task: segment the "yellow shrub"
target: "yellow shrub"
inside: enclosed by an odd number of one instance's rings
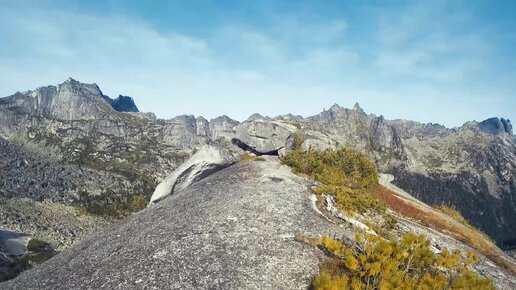
[[[336,203],[342,211],[352,212],[356,211],[361,212],[371,211],[383,213],[386,208],[385,204],[374,197],[368,191],[377,184],[378,175],[375,164],[366,158],[362,153],[351,149],[345,148],[334,150],[317,151],[312,149],[305,151],[300,151],[297,142],[303,142],[295,138],[296,149],[289,151],[286,155],[282,157],[282,162],[292,167],[295,172],[308,175],[322,184],[314,190],[319,194],[329,194],[335,197]]]
[[[445,249],[436,255],[431,249],[429,241],[423,235],[419,235],[409,231],[398,241],[390,241],[374,235],[364,234],[357,234],[354,248],[347,247],[340,242],[325,236],[321,238],[321,245],[336,258],[341,260],[340,269],[329,271],[323,268],[313,281],[313,289],[449,289],[494,289],[492,282],[487,278],[470,270],[470,266],[476,261],[475,255],[469,251],[464,259],[461,252],[457,250],[451,252]]]

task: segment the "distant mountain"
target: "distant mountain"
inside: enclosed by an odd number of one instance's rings
[[[338,142],[339,146],[347,146],[367,152],[374,158],[380,170],[395,175],[395,183],[426,203],[437,205],[443,203],[456,208],[473,224],[482,229],[502,245],[508,247],[516,246],[503,243],[516,237],[516,180],[516,145],[510,120],[492,118],[482,122],[469,122],[458,128],[449,129],[437,124],[424,124],[412,121],[400,120],[386,121],[382,116],[368,115],[356,104],[353,110],[343,108],[337,105],[317,115],[304,119],[301,123],[306,128],[325,133]]]
[[[131,97],[119,95],[120,96],[116,99],[112,99],[107,96],[103,95],[103,97],[116,111],[123,112],[139,112],[139,111],[132,98]]]
[[[474,225],[482,229],[505,248],[511,248],[516,237],[516,141],[510,120],[494,118],[481,122],[469,122],[458,128],[449,129],[437,124],[426,124],[403,120],[387,120],[382,116],[367,114],[357,103],[352,110],[335,105],[314,116],[304,118],[291,114],[270,118],[255,114],[242,123],[223,116],[210,120],[190,115],[181,115],[168,120],[158,119],[151,113],[141,113],[131,97],[120,96],[114,100],[104,95],[97,85],[83,83],[70,79],[59,85],[39,88],[0,99],[0,197],[8,198],[11,212],[20,206],[19,199],[28,198],[37,204],[48,202],[75,208],[82,212],[114,218],[120,218],[145,207],[158,183],[183,163],[189,157],[207,144],[221,143],[258,154],[279,154],[283,148],[295,146],[295,135],[302,136],[304,148],[314,147],[320,149],[348,146],[368,154],[381,171],[395,175],[394,183],[430,205],[446,204],[456,208]],[[34,216],[28,216],[25,220],[31,220],[30,235],[37,235],[43,227],[52,230],[51,242],[64,248],[88,234],[89,230],[74,232],[72,237],[62,230],[62,225],[49,222],[42,226]],[[24,220],[10,218],[3,225],[15,229]],[[87,224],[86,229],[96,228],[96,224]],[[0,210],[7,205],[0,202]]]

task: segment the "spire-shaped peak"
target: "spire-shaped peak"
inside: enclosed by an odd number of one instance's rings
[[[65,81],[64,80],[63,84],[74,83],[75,83],[79,82],[71,77],[70,77]]]
[[[263,120],[266,118],[262,116],[262,115],[258,113],[255,113],[251,115],[246,121],[250,121]]]
[[[341,111],[345,109],[344,108],[340,106],[336,103],[332,105],[329,109],[329,111],[333,111],[333,112],[337,111]]]
[[[359,112],[364,113],[364,111],[360,106],[358,102],[357,101],[353,107],[353,110]]]

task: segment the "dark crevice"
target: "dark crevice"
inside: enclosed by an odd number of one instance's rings
[[[240,140],[236,138],[232,138],[231,142],[238,147],[243,150],[251,153],[256,155],[257,156],[269,155],[274,156],[279,156],[279,150],[283,148],[283,147],[276,150],[274,150],[266,152],[260,152],[246,144]]]

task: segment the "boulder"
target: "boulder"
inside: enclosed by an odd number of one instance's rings
[[[165,197],[172,194],[176,191],[183,189],[195,182],[200,180],[219,170],[229,166],[235,163],[237,159],[236,154],[229,149],[222,146],[209,145],[205,145],[176,169],[157,186],[150,200],[150,205],[156,203]]]
[[[34,264],[43,262],[56,254],[53,248],[48,244],[32,238],[29,235],[0,228],[0,282],[13,278],[21,272],[29,268]]]
[[[285,147],[289,149],[294,149],[299,144],[295,144],[295,135],[301,138],[303,142],[299,145],[301,150],[305,151],[311,148],[318,150],[334,149],[338,147],[338,143],[336,141],[325,134],[317,131],[303,130],[302,131],[298,131],[290,136],[286,141]]]
[[[283,124],[279,122],[253,121],[249,122],[245,122],[237,126],[236,127],[236,136],[233,141],[242,148],[258,154],[271,154],[276,152],[285,146],[285,141],[291,136],[292,132],[296,130],[296,128],[287,124]]]

